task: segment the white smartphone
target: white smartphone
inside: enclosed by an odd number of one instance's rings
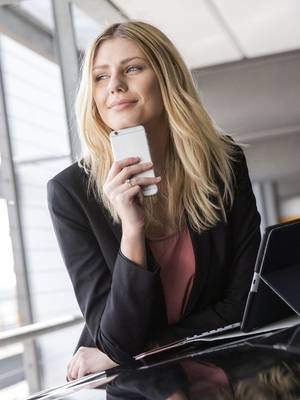
[[[136,156],[141,157],[139,163],[142,163],[152,161],[151,158],[146,132],[143,126],[140,125],[132,127],[118,130],[110,132],[110,141],[111,143],[113,156],[115,161],[129,157],[134,157]],[[142,189],[144,196],[148,196],[155,195],[158,191],[157,184],[152,184],[145,187],[144,185]],[[136,176],[151,177],[155,177],[153,168],[135,175]]]

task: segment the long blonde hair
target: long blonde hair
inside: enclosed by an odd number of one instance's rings
[[[295,400],[299,399],[300,387],[300,364],[295,361],[288,361],[290,362],[281,361],[280,363],[271,367],[271,368],[260,371],[253,377],[238,382],[235,388],[235,394],[234,399],[239,400],[250,400],[254,399],[259,400],[274,400],[278,399],[291,400]]]
[[[78,163],[89,175],[89,189],[92,189],[97,199],[106,209],[117,224],[121,222],[116,211],[103,191],[103,186],[114,159],[113,158],[109,138],[110,129],[101,118],[93,98],[93,86],[92,69],[95,56],[100,45],[106,40],[118,37],[126,38],[133,41],[142,51],[156,74],[160,88],[163,102],[170,129],[165,167],[165,174],[162,179],[158,195],[144,198],[146,221],[145,230],[152,226],[163,226],[155,212],[159,205],[163,204],[164,215],[168,217],[170,225],[178,230],[182,229],[185,223],[184,209],[194,230],[199,232],[213,226],[220,220],[227,221],[226,208],[231,208],[234,196],[234,180],[232,162],[236,160],[235,155],[239,148],[231,138],[220,133],[201,104],[191,74],[174,45],[160,30],[149,24],[137,20],[123,23],[113,24],[95,39],[86,54],[82,69],[82,76],[76,100],[76,114],[80,131],[87,152]]]

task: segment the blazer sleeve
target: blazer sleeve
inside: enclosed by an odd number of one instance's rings
[[[257,209],[255,197],[252,188],[245,157],[241,148],[238,163],[236,170],[235,196],[233,204],[228,216],[228,225],[230,241],[230,260],[226,267],[227,271],[227,285],[222,300],[199,311],[195,310],[184,319],[170,328],[171,336],[180,337],[196,334],[232,323],[241,321],[254,270],[255,263],[261,238],[260,229],[260,215]],[[163,336],[168,337],[168,332],[165,332]]]
[[[119,249],[115,262],[113,273],[109,270],[95,236],[90,227],[84,211],[64,186],[54,178],[48,182],[48,203],[51,217],[61,252],[73,285],[76,297],[90,334],[96,346],[103,351],[112,359],[118,363],[129,361],[133,355],[143,350],[146,343],[152,316],[155,310],[157,287],[160,283],[159,269],[153,265],[151,269],[145,270],[124,256]],[[106,224],[103,228],[105,234]],[[101,210],[99,206],[99,215]]]

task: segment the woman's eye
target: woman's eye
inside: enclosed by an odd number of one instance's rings
[[[95,77],[95,81],[103,80],[107,78],[109,76],[105,75],[100,75]]]
[[[138,66],[131,66],[127,68],[127,72],[132,72],[132,71],[134,72],[142,69],[142,67]]]
[[[125,70],[127,74],[129,72],[134,72],[142,70],[144,68],[141,66],[130,66]],[[109,75],[105,74],[100,74],[102,75],[99,75],[94,78],[96,82],[106,80],[109,78]]]

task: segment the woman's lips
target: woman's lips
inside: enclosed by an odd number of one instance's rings
[[[138,101],[131,101],[129,102],[123,102],[119,104],[117,104],[111,107],[112,109],[117,110],[122,110],[128,107],[130,107],[134,106],[137,102]]]

